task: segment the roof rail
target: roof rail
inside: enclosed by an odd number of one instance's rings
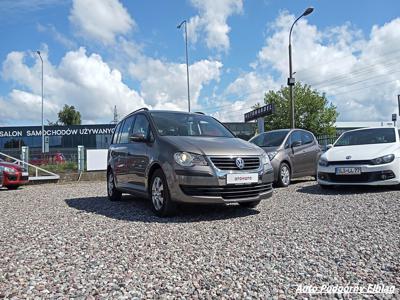
[[[194,112],[197,114],[205,115],[205,113],[201,112]]]
[[[138,109],[132,112],[131,114],[136,113],[136,112],[144,110],[144,111],[148,111],[149,109],[147,107],[143,107],[143,108]]]

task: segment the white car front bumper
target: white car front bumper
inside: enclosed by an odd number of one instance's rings
[[[322,185],[369,185],[373,186],[382,185],[396,185],[400,184],[400,158],[396,157],[394,161],[388,164],[379,165],[353,164],[335,164],[331,163],[325,167],[318,165],[318,183]],[[336,175],[336,167],[361,167],[361,175]]]

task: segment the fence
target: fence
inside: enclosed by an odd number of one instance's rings
[[[336,141],[341,134],[338,133],[334,135],[324,135],[318,136],[316,137],[320,145],[325,149],[327,145],[332,144]]]

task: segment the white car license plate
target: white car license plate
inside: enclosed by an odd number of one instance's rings
[[[24,177],[28,177],[29,175],[29,173],[27,172],[23,172],[22,175]]]
[[[336,175],[360,175],[361,173],[361,167],[339,167],[341,168],[336,168]]]
[[[242,184],[257,183],[258,181],[258,173],[236,174],[238,173],[234,174],[227,174],[227,184]]]

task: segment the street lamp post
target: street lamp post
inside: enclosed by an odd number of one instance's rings
[[[179,29],[181,28],[184,23],[185,27],[185,41],[186,59],[186,64],[187,82],[187,90],[188,106],[188,110],[190,113],[190,91],[189,74],[188,55],[187,36],[187,22],[188,21],[184,20],[176,27]]]
[[[304,13],[295,20],[290,29],[289,38],[289,75],[288,82],[290,94],[290,99],[291,119],[291,128],[295,128],[295,107],[294,100],[293,87],[295,84],[295,78],[293,78],[292,63],[292,56],[291,37],[292,31],[294,26],[297,22],[299,19],[312,13],[314,9],[313,7],[308,7],[304,12]]]
[[[37,53],[40,58],[41,62],[41,91],[42,103],[41,112],[41,116],[42,132],[41,130],[42,136],[42,153],[43,155],[45,151],[44,134],[44,100],[43,75],[43,59],[42,59],[40,51],[35,52]]]

